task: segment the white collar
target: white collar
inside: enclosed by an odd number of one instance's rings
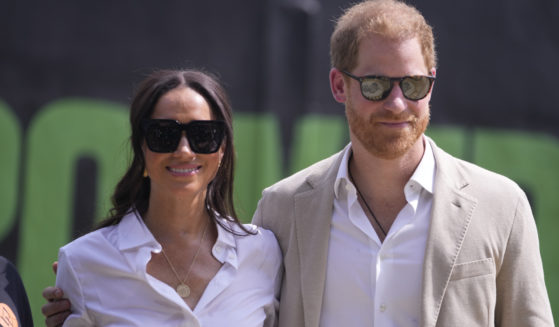
[[[145,224],[139,213],[135,210],[131,210],[128,214],[125,215],[117,226],[118,238],[118,249],[122,251],[126,251],[146,246],[150,248],[151,252],[159,253],[162,247]],[[218,237],[212,249],[215,257],[222,263],[226,261],[236,267],[238,266],[236,251],[237,245],[235,235],[228,231],[220,224],[216,224],[218,233]],[[221,217],[217,217],[219,221],[233,231],[239,233],[244,232],[235,224]],[[223,251],[217,249],[222,248]]]
[[[427,137],[422,136],[425,147],[425,151],[419,164],[407,184],[408,184],[412,181],[420,185],[424,189],[430,193],[433,194],[433,189],[435,174],[435,162],[432,148]],[[352,151],[350,142],[343,151],[343,156],[334,185],[335,196],[338,200],[342,193],[342,188],[351,183],[348,172],[348,164]]]

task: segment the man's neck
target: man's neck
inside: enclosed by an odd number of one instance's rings
[[[357,142],[352,142],[352,159],[349,164],[352,171],[353,177],[367,185],[373,185],[385,190],[396,187],[402,190],[404,186],[411,177],[422,159],[425,149],[424,138],[420,137],[412,147],[401,156],[393,159],[386,159],[378,157],[368,151]]]
[[[400,210],[406,205],[404,190],[405,185],[411,177],[421,160],[424,152],[424,141],[422,137],[403,155],[394,159],[385,159],[375,156],[358,144],[352,143],[352,153],[348,165],[349,173],[360,195],[360,203],[382,242]],[[382,231],[377,225],[382,225]]]

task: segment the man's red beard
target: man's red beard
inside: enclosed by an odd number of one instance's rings
[[[346,115],[350,129],[355,136],[366,149],[374,156],[384,159],[394,159],[400,157],[410,149],[424,132],[429,124],[430,116],[430,109],[424,117],[418,117],[406,112],[399,114],[394,114],[389,111],[385,111],[381,114],[371,114],[367,120],[358,115],[353,107],[352,103],[349,100],[346,104]],[[392,130],[388,127],[379,126],[379,122],[408,122],[408,128],[395,128]]]

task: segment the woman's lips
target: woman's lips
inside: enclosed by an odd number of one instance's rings
[[[174,175],[179,176],[190,176],[195,174],[200,170],[201,166],[197,166],[179,167],[172,167],[170,166],[166,168],[169,171]]]

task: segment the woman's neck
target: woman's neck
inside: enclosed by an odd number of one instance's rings
[[[176,238],[189,237],[195,236],[199,234],[210,219],[205,203],[205,194],[198,196],[178,198],[180,197],[160,196],[155,192],[150,194],[149,207],[146,213],[143,217],[146,225],[157,239],[161,242],[166,239],[173,240]]]

